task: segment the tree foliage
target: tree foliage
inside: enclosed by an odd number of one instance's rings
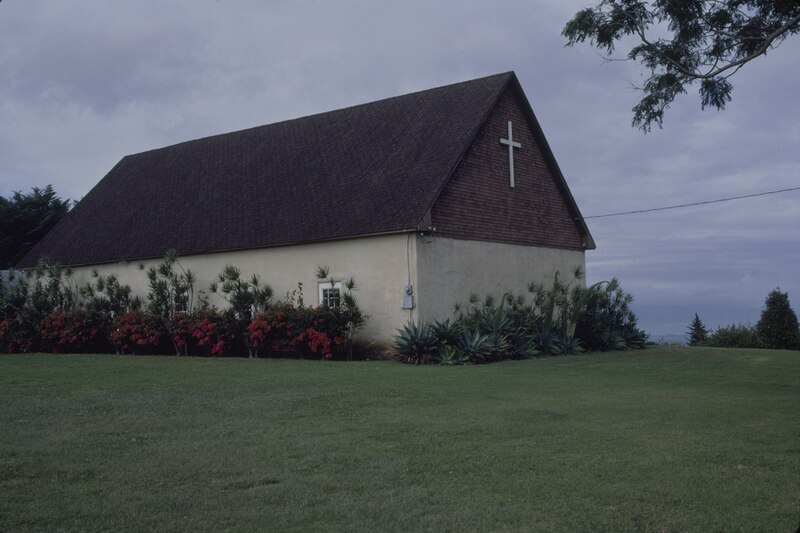
[[[69,211],[71,202],[59,198],[54,191],[51,184],[42,189],[33,187],[30,193],[14,192],[10,199],[0,197],[0,269],[6,269],[12,267]]]
[[[685,93],[689,85],[698,84],[702,108],[713,107],[722,110],[731,99],[732,86],[728,79],[748,62],[765,54],[789,36],[800,32],[800,2],[792,0],[601,0],[596,6],[582,9],[567,23],[562,32],[570,44],[587,41],[610,58],[619,42],[630,35],[640,42],[628,52],[627,59],[640,62],[651,73],[641,88],[643,96],[633,109],[633,124],[647,133],[654,122],[661,128],[664,112],[679,93]]]
[[[689,346],[698,346],[705,342],[709,334],[709,332],[697,313],[695,313],[694,317],[689,326],[688,333]]]
[[[790,349],[797,348],[800,341],[800,331],[798,331],[798,319],[789,302],[788,293],[781,292],[779,288],[775,288],[766,298],[760,319],[756,326],[756,330],[760,340],[766,348],[781,349]]]

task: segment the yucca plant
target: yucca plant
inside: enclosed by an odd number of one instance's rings
[[[398,361],[409,364],[431,364],[438,349],[436,339],[431,333],[427,324],[419,324],[410,322],[398,331],[398,335],[395,336],[395,347],[396,357]]]

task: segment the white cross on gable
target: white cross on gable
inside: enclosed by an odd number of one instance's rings
[[[500,143],[508,146],[509,158],[510,180],[510,187],[515,188],[514,166],[513,148],[521,148],[521,143],[513,141],[512,128],[512,121],[508,120],[508,138],[506,139],[501,138]]]

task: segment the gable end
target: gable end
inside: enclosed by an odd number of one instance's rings
[[[578,250],[594,249],[595,245],[532,111],[514,76],[507,87],[499,97],[484,123],[430,210],[431,226],[435,227],[438,235],[461,239],[490,241]],[[508,146],[499,140],[507,137],[508,120],[513,123],[513,140],[522,144],[521,148],[513,148],[515,184],[511,187]]]

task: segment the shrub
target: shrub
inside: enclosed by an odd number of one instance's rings
[[[436,354],[435,361],[437,364],[449,366],[469,364],[469,357],[464,352],[449,344],[442,344],[439,348]]]
[[[482,363],[544,355],[581,354],[585,349],[610,350],[644,347],[648,335],[636,327],[636,318],[629,306],[633,297],[623,292],[617,279],[584,288],[579,283],[583,278],[582,268],[576,268],[569,283],[562,283],[557,272],[551,288],[535,283],[529,284],[530,302],[522,295],[505,294],[498,300],[488,294],[482,301],[477,294],[471,294],[466,305],[456,304],[454,318],[427,324],[408,323],[395,338],[396,357],[402,362],[421,364],[436,362],[441,364]]]
[[[403,327],[395,338],[395,347],[397,359],[402,362],[410,364],[431,364],[434,360],[436,354],[438,350],[437,340],[431,333],[430,329],[427,324],[418,324],[411,322]]]
[[[435,321],[429,326],[430,332],[438,346],[455,346],[463,333],[463,325],[461,321],[452,321],[448,318],[443,321]]]
[[[211,283],[209,288],[211,292],[217,293],[229,303],[230,307],[226,312],[227,324],[235,339],[245,345],[250,357],[256,356],[256,351],[250,343],[250,337],[247,332],[247,328],[257,314],[267,309],[273,295],[273,289],[267,284],[263,284],[258,275],[253,274],[249,280],[243,278],[239,268],[229,264],[225,265],[216,282]],[[225,339],[220,339],[213,346],[225,346]]]
[[[112,328],[111,337],[117,353],[154,353],[160,344],[165,332],[157,318],[139,311],[132,311],[115,317]]]
[[[41,350],[62,353],[80,353],[103,352],[109,348],[105,333],[107,326],[103,323],[100,315],[91,315],[82,309],[74,311],[56,311],[47,316],[42,322],[40,332]]]
[[[473,363],[480,363],[487,362],[487,358],[493,355],[493,345],[489,337],[476,330],[471,330],[463,333],[459,342],[458,348],[462,351],[468,360]]]
[[[176,355],[188,355],[194,338],[193,334],[195,330],[197,320],[196,315],[184,312],[180,312],[171,316],[167,322],[166,328],[175,351]]]
[[[720,327],[708,336],[705,345],[713,347],[742,348],[761,348],[762,344],[759,340],[755,327],[744,324],[737,325],[733,324],[726,327]]]
[[[190,312],[193,308],[195,274],[189,270],[183,268],[178,261],[176,251],[171,249],[166,252],[161,264],[156,267],[150,267],[146,272],[148,282],[147,309],[149,313],[166,321],[176,314]],[[144,269],[144,265],[140,265],[140,269]]]
[[[267,284],[261,283],[259,276],[253,274],[249,280],[242,278],[240,269],[231,265],[225,265],[222,271],[218,276],[218,281],[211,284],[209,288],[211,292],[217,293],[230,304],[231,311],[236,320],[249,324],[257,313],[266,310],[273,295],[273,289]]]
[[[339,296],[339,305],[330,309],[335,310],[335,317],[343,332],[344,348],[347,360],[352,360],[353,338],[355,333],[366,321],[368,316],[363,313],[358,304],[355,293],[356,287],[356,283],[352,277],[342,282],[343,290]],[[322,281],[327,281],[332,288],[337,282],[330,273],[330,269],[326,266],[318,266],[316,274],[318,279]],[[323,302],[322,308],[329,308],[327,302]]]
[[[31,323],[21,320],[17,317],[13,317],[0,320],[0,351],[7,353],[29,353],[35,350],[35,346],[34,341],[38,339],[38,331],[36,331]]]
[[[237,322],[232,312],[220,313],[213,309],[200,311],[195,318],[194,327],[192,335],[198,346],[208,347],[211,355],[220,356],[230,355],[236,352],[237,344]]]
[[[97,270],[93,270],[91,276],[94,281],[80,287],[79,291],[84,300],[82,307],[91,315],[101,315],[109,322],[113,321],[114,317],[127,313],[134,310],[140,310],[141,302],[139,298],[133,294],[130,285],[122,285],[114,273],[103,277]]]
[[[50,264],[42,259],[36,268],[22,272],[10,271],[7,277],[0,286],[0,319],[16,319],[20,324],[24,324],[34,331],[38,331],[42,320],[53,311],[71,311],[76,307],[77,293],[73,286],[72,269]]]
[[[585,310],[581,313],[576,325],[576,336],[584,347],[589,350],[608,351],[629,348],[643,348],[647,339],[647,335],[637,327],[637,319],[630,306],[633,300],[633,296],[623,291],[619,282],[615,277],[609,282],[593,286],[589,291],[586,300]]]
[[[290,354],[306,357],[319,357],[330,359],[342,355],[347,325],[342,320],[337,309],[321,307],[317,308],[295,308],[289,304],[272,308],[256,315],[255,319],[247,328],[251,344],[258,355],[267,355]]]

